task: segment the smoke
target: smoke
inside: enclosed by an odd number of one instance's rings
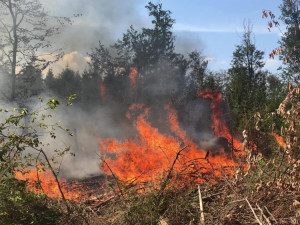
[[[55,48],[53,49],[48,49],[49,53],[56,49],[63,49],[65,56],[56,63],[50,66],[55,75],[59,73],[67,66],[72,70],[82,72],[86,67],[87,55],[86,53],[97,47],[100,40],[106,47],[112,44],[124,34],[131,24],[137,29],[145,26],[147,22],[140,13],[141,11],[147,3],[147,1],[134,0],[122,1],[114,0],[110,1],[102,0],[89,0],[85,1],[77,0],[46,0],[42,2],[46,10],[50,15],[66,17],[64,16],[72,17],[77,14],[81,16],[73,18],[73,25],[66,25],[59,35],[51,38]],[[43,72],[46,74],[47,70]]]
[[[131,0],[124,1],[114,0],[110,1],[102,0],[88,0],[83,2],[79,0],[46,0],[42,2],[51,15],[64,16],[72,17],[74,14],[78,14],[82,16],[74,18],[74,22],[63,29],[60,35],[52,38],[56,49],[62,48],[66,55],[73,55],[76,53],[77,58],[73,58],[74,62],[63,59],[51,66],[55,74],[59,73],[64,67],[68,65],[70,69],[81,72],[86,66],[76,66],[76,63],[85,64],[82,60],[82,58],[86,58],[86,53],[97,47],[99,41],[106,46],[109,46],[116,42],[116,40],[122,38],[122,35],[132,24],[135,29],[139,30],[143,27],[147,27],[151,26],[151,19],[146,17],[145,16],[145,6],[149,1]],[[202,51],[205,46],[196,32],[177,32],[175,28],[176,39],[175,40],[176,52],[186,54],[195,50]]]
[[[132,0],[123,1],[113,0],[109,1],[103,0],[89,0],[85,1],[77,0],[45,0],[43,3],[47,11],[52,15],[63,16],[67,16],[71,17],[75,14],[79,14],[82,15],[74,19],[73,25],[66,27],[58,38],[55,38],[57,45],[63,47],[66,52],[77,51],[84,54],[92,48],[96,47],[100,39],[106,45],[112,44],[116,39],[120,38],[120,35],[125,32],[130,25],[134,25],[136,27],[142,27],[145,23],[140,14],[140,10],[148,1]]]
[[[0,68],[0,108],[5,108],[5,106],[7,106],[8,99],[9,101],[10,94],[11,88],[10,90],[11,84],[11,80],[9,76],[5,71]]]
[[[74,71],[75,71],[81,74],[83,73],[85,69],[87,69],[90,58],[87,56],[85,56],[80,53],[76,51],[75,51],[64,55],[60,60],[54,63],[43,71],[43,73],[45,76],[48,72],[50,68],[55,75],[62,73],[61,72],[67,67]],[[46,60],[48,59],[46,58],[45,58]]]
[[[93,176],[101,173],[99,166],[101,161],[99,154],[100,146],[97,139],[99,136],[104,137],[116,138],[124,136],[121,126],[115,122],[111,116],[111,109],[103,107],[95,107],[93,111],[84,111],[80,108],[75,106],[62,109],[57,112],[55,117],[56,121],[59,117],[63,122],[64,126],[70,128],[74,135],[73,137],[68,136],[64,133],[63,142],[69,146],[71,146],[71,150],[75,153],[75,157],[69,156],[65,157],[62,164],[61,170],[64,177],[82,178],[89,176]]]
[[[196,50],[200,52],[202,52],[205,47],[205,46],[199,35],[199,33],[193,32],[176,32],[176,29],[175,32],[176,37],[175,42],[175,51],[180,53],[182,54],[186,54]]]

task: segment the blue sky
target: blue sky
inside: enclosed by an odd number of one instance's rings
[[[266,55],[266,67],[274,72],[281,63],[277,60],[272,60],[268,59],[268,55],[274,48],[278,46],[277,42],[280,38],[280,32],[275,29],[271,32],[268,31],[267,26],[268,19],[262,19],[262,10],[271,10],[277,17],[281,14],[278,7],[282,2],[279,0],[213,0],[209,1],[197,0],[162,0],[163,7],[170,10],[177,22],[174,27],[175,35],[181,35],[197,37],[199,41],[199,49],[203,48],[204,54],[213,60],[210,63],[209,68],[213,70],[226,69],[230,66],[231,57],[236,45],[240,43],[243,30],[243,23],[249,21],[253,26],[253,31],[255,35],[255,42],[259,50],[265,51]]]
[[[236,45],[240,43],[243,32],[243,25],[244,21],[250,21],[253,26],[253,31],[255,35],[255,42],[258,49],[265,51],[266,68],[275,73],[280,63],[279,59],[272,60],[268,59],[268,55],[274,48],[279,47],[277,43],[280,38],[280,34],[278,30],[273,28],[272,32],[268,32],[267,25],[268,20],[262,18],[262,10],[271,10],[277,17],[280,15],[279,6],[282,0],[172,0],[161,0],[164,9],[168,9],[172,12],[172,16],[176,21],[174,28],[178,49],[177,50],[184,53],[189,52],[195,49],[202,50],[204,55],[211,60],[209,64],[209,70],[224,70],[229,68],[232,55]],[[75,64],[86,57],[86,52],[97,46],[99,39],[103,43],[107,45],[114,43],[126,30],[131,24],[137,29],[144,27],[151,26],[151,20],[145,7],[149,0],[84,0],[84,4],[82,0],[44,0],[45,8],[53,14],[63,16],[70,16],[79,12],[82,16],[76,19],[73,25],[65,29],[61,36],[55,39],[64,48],[66,53],[72,53],[68,60],[73,60]],[[72,52],[77,53],[75,58]]]

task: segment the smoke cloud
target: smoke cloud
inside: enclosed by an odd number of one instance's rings
[[[66,28],[56,40],[58,41],[57,45],[63,47],[66,52],[70,52],[77,51],[84,54],[92,48],[96,47],[99,40],[106,45],[111,44],[122,35],[130,25],[134,25],[136,27],[141,27],[146,24],[139,12],[148,1],[131,0],[123,1],[113,0],[109,1],[103,0],[88,0],[84,1],[78,0],[45,0],[43,3],[47,11],[51,14],[59,16],[68,16],[72,17],[75,13],[82,15],[74,19],[74,23]]]
[[[195,50],[202,52],[204,50],[205,46],[200,37],[198,33],[194,32],[176,32],[176,29],[175,32],[176,37],[175,42],[175,48],[176,52],[183,53],[181,54],[186,54]]]
[[[60,74],[63,70],[67,68],[67,67],[76,72],[78,72],[81,74],[83,73],[85,69],[87,69],[90,58],[87,56],[82,55],[82,54],[77,51],[75,51],[64,55],[60,60],[54,63],[47,68],[43,71],[43,74],[46,75],[50,68],[55,75]]]

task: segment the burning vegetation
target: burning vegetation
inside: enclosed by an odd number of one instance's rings
[[[152,109],[144,106],[133,104],[127,113],[127,118],[132,119],[138,134],[133,137],[127,137],[123,142],[115,139],[104,139],[98,138],[101,148],[101,156],[104,161],[101,166],[104,172],[108,174],[114,173],[120,179],[129,183],[151,182],[156,183],[160,181],[165,173],[173,166],[174,173],[187,179],[192,179],[195,183],[204,182],[215,183],[214,179],[226,175],[232,177],[237,169],[243,165],[236,162],[238,157],[246,156],[241,142],[235,138],[230,134],[225,122],[222,117],[221,104],[222,94],[217,91],[206,90],[197,94],[211,99],[212,119],[212,127],[217,138],[214,148],[207,150],[202,148],[190,139],[187,135],[185,131],[180,128],[176,110],[172,108],[171,104],[165,105],[164,110],[168,118],[166,125],[170,133],[166,134],[161,133],[158,128],[153,127],[147,120]],[[136,120],[132,118],[131,111],[139,111]]]
[[[17,224],[22,221],[26,224],[231,224],[296,224],[300,221],[299,142],[299,76],[285,89],[281,80],[263,71],[263,52],[255,48],[250,27],[246,28],[242,42],[233,54],[232,67],[224,76],[207,71],[208,60],[199,52],[195,51],[185,55],[175,52],[175,38],[171,30],[175,20],[171,18],[171,12],[163,9],[161,4],[149,3],[146,7],[153,18],[152,23],[153,27],[136,30],[132,27],[115,44],[108,48],[100,43],[89,55],[89,68],[82,74],[77,74],[68,68],[57,77],[50,71],[45,79],[35,80],[40,89],[23,89],[27,75],[38,76],[41,71],[34,65],[28,65],[17,77],[14,64],[13,85],[18,84],[12,94],[13,101],[9,102],[21,106],[12,110],[0,109],[5,116],[0,122],[0,224]],[[46,100],[40,96],[38,104],[32,104],[32,95],[41,94],[42,87],[61,98],[70,95],[64,101],[53,98]],[[264,17],[271,17],[272,22],[276,22],[274,14],[263,11]],[[71,147],[56,148],[59,142],[70,143]],[[55,123],[60,118],[64,124]],[[67,107],[74,104],[73,110]],[[75,155],[74,161],[70,155]]]
[[[28,182],[27,187],[30,191],[37,193],[42,193],[46,194],[49,198],[62,198],[60,193],[58,184],[55,178],[51,172],[43,172],[43,170],[38,172],[35,168],[31,170],[27,170],[20,171],[15,174],[15,178],[20,180],[24,180]],[[72,184],[68,184],[66,180],[61,180],[59,181],[62,190],[64,194],[65,199],[70,200],[77,201],[81,198],[88,198],[87,193],[88,193],[85,187],[80,187],[80,183],[76,182]]]

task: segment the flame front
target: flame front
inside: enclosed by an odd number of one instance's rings
[[[170,103],[164,107],[168,119],[166,124],[168,124],[169,134],[161,133],[158,128],[153,127],[147,119],[151,110],[144,104],[132,104],[125,115],[127,119],[134,121],[134,126],[137,131],[137,135],[133,137],[127,137],[123,142],[116,139],[104,139],[98,138],[101,148],[101,155],[105,160],[101,165],[102,170],[108,174],[112,173],[120,179],[127,182],[134,183],[151,182],[155,184],[159,183],[172,167],[172,176],[185,180],[196,182],[204,182],[215,183],[217,179],[225,175],[232,177],[237,169],[241,167],[245,169],[248,166],[237,162],[236,158],[246,156],[246,152],[242,149],[242,143],[237,139],[232,137],[226,124],[222,117],[222,111],[221,107],[222,97],[221,93],[210,90],[206,90],[198,93],[198,97],[208,98],[211,100],[212,120],[212,128],[216,137],[227,139],[228,143],[232,150],[230,155],[223,147],[209,151],[200,147],[189,137],[185,131],[181,129],[178,120],[177,112]],[[37,171],[33,169],[24,174],[20,172],[16,173],[16,179],[28,180],[28,188],[32,191],[39,193],[44,192],[50,197],[61,198],[61,195],[54,177],[51,173],[45,172],[39,172],[39,180],[41,185],[41,189],[36,188],[36,183],[38,183]],[[60,180],[61,187],[66,199],[77,201],[82,198],[86,199],[90,198],[78,183],[70,185],[66,180]]]
[[[58,185],[52,173],[46,171],[42,171],[37,173],[37,169],[25,170],[27,171],[18,172],[15,174],[15,178],[21,180],[27,180],[27,188],[31,191],[38,193],[45,193],[49,197],[62,199],[61,193],[60,193]],[[83,191],[84,187],[83,187],[78,183],[68,184],[66,180],[59,180],[60,185],[66,199],[75,201],[79,201],[81,199],[87,199],[93,197],[87,195],[86,191]],[[38,183],[40,183],[40,188],[36,188]]]
[[[198,95],[212,100],[211,106],[213,123],[212,127],[215,133],[216,137],[224,137],[239,151],[233,151],[232,154],[226,154],[223,148],[218,149],[210,154],[210,152],[201,148],[188,137],[185,131],[180,128],[178,121],[176,110],[172,108],[171,104],[165,105],[165,110],[168,115],[168,123],[171,134],[164,134],[154,127],[147,121],[149,113],[151,109],[142,104],[133,104],[126,115],[129,120],[132,117],[130,113],[133,109],[142,111],[134,123],[134,125],[137,131],[137,135],[133,138],[128,137],[123,141],[119,141],[115,139],[104,139],[98,138],[101,148],[101,154],[105,162],[101,166],[104,172],[108,174],[112,172],[121,180],[134,183],[146,182],[150,181],[154,183],[158,183],[174,163],[173,173],[181,176],[187,179],[193,179],[197,182],[201,181],[214,180],[225,174],[232,176],[240,165],[234,161],[235,156],[245,156],[246,154],[242,148],[242,143],[230,135],[229,130],[222,118],[222,111],[220,106],[222,97],[221,93],[208,90],[203,92],[199,92]],[[180,150],[184,150],[179,154]]]

